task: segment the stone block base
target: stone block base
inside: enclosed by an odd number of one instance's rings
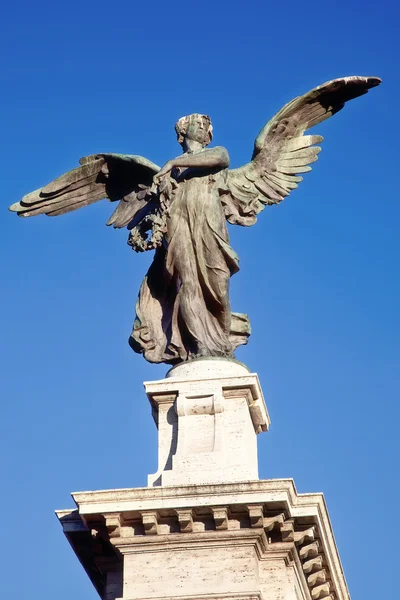
[[[77,510],[57,512],[64,531],[102,600],[286,600],[350,600],[341,567],[322,494],[297,494],[292,480],[268,480],[239,483],[131,489],[74,493]]]

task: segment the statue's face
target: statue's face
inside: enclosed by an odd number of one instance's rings
[[[200,143],[204,146],[208,145],[210,141],[208,129],[209,124],[205,118],[200,115],[191,115],[185,136],[186,138],[196,141]]]

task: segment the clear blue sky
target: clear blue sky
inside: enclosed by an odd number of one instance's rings
[[[249,313],[254,328],[250,343],[237,356],[260,376],[272,420],[272,429],[258,440],[261,478],[293,477],[300,492],[324,491],[353,600],[394,599],[399,557],[397,535],[390,524],[399,494],[399,290],[398,105],[400,93],[397,49],[400,9],[395,1],[275,2],[247,1],[159,2],[31,2],[16,0],[4,8],[0,25],[1,75],[1,230],[0,299],[2,416],[0,434],[3,597],[94,600],[97,595],[62,534],[52,510],[74,506],[68,493],[79,490],[143,486],[156,467],[156,432],[141,381],[163,377],[166,368],[148,364],[127,345],[137,292],[152,255],[135,255],[126,245],[127,233],[104,227],[113,208],[106,202],[60,218],[17,219],[6,206],[76,165],[79,156],[106,151],[142,154],[160,164],[179,153],[173,128],[176,118],[193,111],[212,115],[215,143],[228,147],[233,167],[248,161],[258,131],[286,101],[331,78],[353,74],[382,76],[383,86],[355,101],[316,131],[326,137],[319,161],[298,190],[280,206],[264,210],[254,228],[231,228],[231,241],[241,259],[241,270],[232,280],[232,309]]]

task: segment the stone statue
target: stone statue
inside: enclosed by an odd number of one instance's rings
[[[209,116],[194,114],[180,118],[175,127],[184,154],[167,162],[162,168],[139,155],[99,154],[81,158],[80,165],[42,188],[28,194],[9,208],[20,216],[27,217],[42,214],[53,216],[64,214],[105,198],[119,203],[107,224],[118,228],[127,227],[130,231],[128,243],[136,252],[155,249],[154,260],[142,284],[136,306],[136,317],[129,344],[150,362],[174,364],[200,356],[231,357],[237,346],[246,342],[250,331],[247,315],[231,312],[229,298],[229,282],[231,275],[239,271],[238,256],[230,245],[226,222],[249,227],[256,222],[257,215],[266,206],[280,203],[302,180],[301,174],[311,170],[310,164],[317,160],[323,138],[317,135],[304,135],[305,131],[324,121],[342,109],[346,102],[364,94],[382,81],[378,78],[356,76],[332,80],[289,102],[265,126],[256,139],[251,161],[239,169],[229,170],[229,155],[224,147],[207,148],[212,138],[212,126]]]

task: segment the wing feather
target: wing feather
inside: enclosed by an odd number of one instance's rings
[[[305,131],[323,122],[341,110],[346,102],[365,94],[372,88],[382,83],[379,78],[354,76],[330,81],[293,100],[287,104],[269,121],[256,138],[251,162],[240,168],[228,172],[225,189],[221,189],[221,199],[229,222],[244,225],[252,225],[256,220],[256,215],[267,205],[279,203],[303,180],[299,174],[311,171],[311,164],[318,160],[318,155],[321,149],[317,144],[323,142],[323,137],[319,135],[304,135]]]
[[[139,211],[141,211],[148,203],[148,199],[137,199],[133,208],[132,202],[128,196],[129,199],[127,201],[125,198],[120,201],[117,207],[106,224],[109,226],[113,225],[115,229],[125,227],[129,224]]]
[[[315,146],[311,148],[306,148],[294,151],[286,152],[282,151],[279,160],[285,160],[304,159],[306,162],[313,159],[315,155],[319,154],[322,148]]]
[[[317,152],[315,151],[303,156],[293,152],[291,157],[287,158],[282,155],[276,163],[278,167],[291,166],[295,165],[303,166],[309,164],[307,163],[312,163],[318,160]]]
[[[73,200],[61,201],[51,206],[46,214],[49,216],[57,216],[78,210],[78,209],[98,201],[98,193],[96,190],[95,192],[89,193],[85,195],[84,199],[74,202]]]
[[[51,216],[56,216],[68,213],[106,198],[112,201],[121,200],[120,204],[121,208],[115,211],[107,224],[122,227],[126,226],[139,210],[143,208],[149,200],[148,192],[150,188],[154,174],[158,172],[159,167],[145,158],[137,155],[109,154],[90,155],[80,159],[80,166],[62,175],[45,186],[24,196],[21,201],[10,206],[10,210],[16,212],[19,216],[26,217],[44,214]]]
[[[318,144],[322,142],[324,138],[319,135],[304,135],[297,137],[293,138],[289,138],[286,143],[284,151],[289,152],[294,152],[301,149],[308,148],[314,144]]]
[[[97,177],[106,161],[101,155],[97,157],[94,157],[92,161],[82,165],[62,175],[42,188],[41,193],[46,196],[55,194],[75,184],[79,185],[82,180],[88,179],[93,179],[93,176]]]
[[[254,183],[255,188],[263,194],[270,200],[270,203],[275,203],[280,201],[284,198],[277,194],[277,190],[272,187],[262,178],[261,178]]]

